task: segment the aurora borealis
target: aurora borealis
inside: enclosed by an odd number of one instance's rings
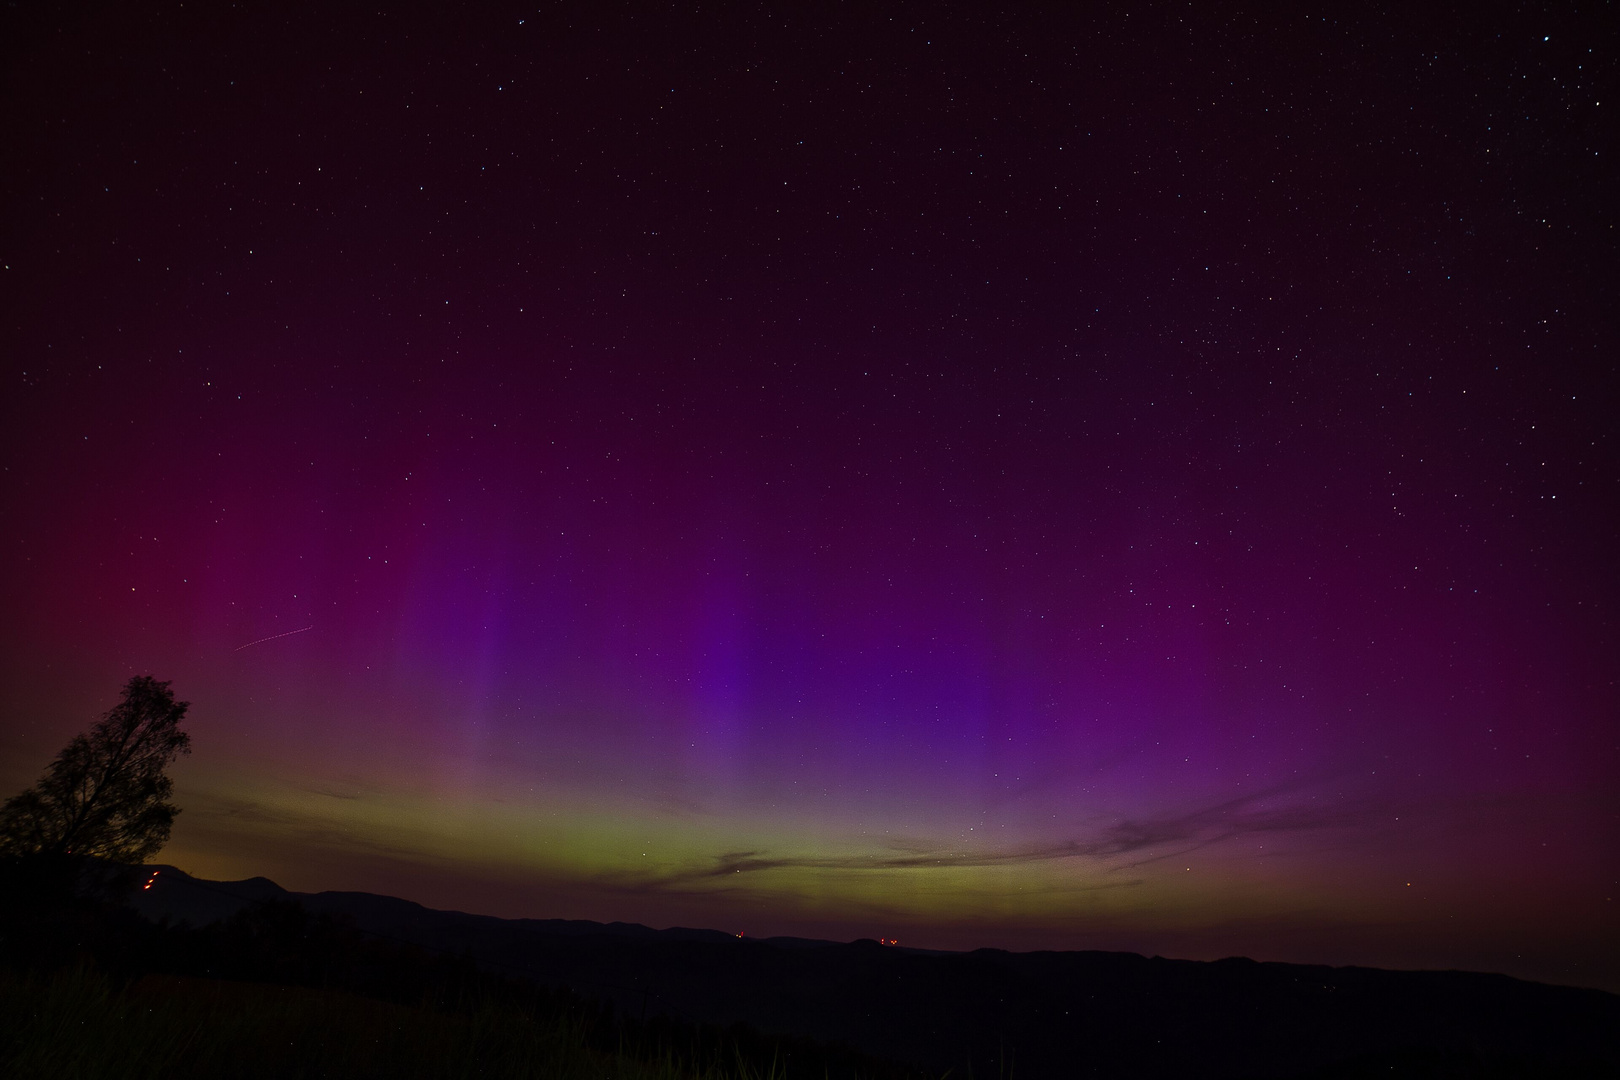
[[[269,877],[292,890],[361,889],[492,915],[638,921],[960,948],[1121,948],[1166,955],[1471,968],[1620,990],[1617,914],[1615,288],[1613,40],[1577,11],[1397,21],[1348,6],[1267,17],[1221,10],[899,5],[864,12],[737,5],[680,14],[647,6],[356,13],[79,6],[6,15],[4,216],[0,781],[19,790],[138,673],[174,680],[195,751],[174,770],[181,814],[163,860],[207,878]]]

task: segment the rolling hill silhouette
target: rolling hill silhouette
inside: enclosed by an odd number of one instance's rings
[[[1242,958],[1201,962],[1107,952],[947,952],[790,938],[740,939],[720,931],[570,920],[506,919],[429,908],[400,898],[353,892],[291,893],[265,878],[210,883],[161,865],[151,887],[137,892],[132,905],[146,917],[206,926],[263,899],[295,900],[312,912],[342,915],[365,933],[473,959],[486,967],[612,1002],[624,1013],[723,1026],[744,1023],[769,1033],[807,1037],[934,1070],[1007,1070],[1021,1080],[1046,1077],[1563,1076],[1620,1076],[1620,996],[1601,991],[1531,983],[1501,975],[1451,971],[1395,971],[1257,962]]]

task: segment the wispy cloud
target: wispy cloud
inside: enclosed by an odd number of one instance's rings
[[[1270,804],[1277,799],[1298,795],[1297,787],[1277,787],[1172,815],[1121,819],[1084,836],[1051,843],[984,849],[964,849],[915,842],[891,844],[891,851],[824,855],[799,855],[759,849],[721,852],[705,863],[640,879],[645,888],[674,889],[769,872],[800,869],[853,872],[939,870],[1024,865],[1072,859],[1088,859],[1102,863],[1110,872],[1124,871],[1249,834],[1301,832],[1351,828],[1366,818],[1366,807],[1339,802],[1329,805],[1297,801],[1279,806]],[[1096,888],[1122,887],[1140,882],[1117,879],[1092,886]]]
[[[1106,828],[1090,842],[1087,854],[1105,858],[1132,857],[1119,868],[1134,867],[1250,834],[1304,832],[1354,828],[1367,820],[1370,808],[1362,801],[1298,801],[1304,785],[1277,786],[1179,814],[1121,820]],[[1293,800],[1276,806],[1277,799]]]
[[[246,841],[289,849],[313,850],[320,849],[369,853],[407,861],[429,861],[428,853],[406,843],[391,843],[364,829],[347,829],[329,817],[297,808],[275,806],[256,799],[211,793],[192,797],[180,821],[188,832],[239,845]]]

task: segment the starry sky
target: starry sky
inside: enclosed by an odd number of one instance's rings
[[[161,859],[208,878],[267,876],[294,890],[361,889],[492,915],[624,920],[956,948],[1118,948],[1172,956],[1470,968],[1620,990],[1616,371],[1616,51],[1612,13],[1595,4],[1468,8],[1466,17],[1334,6],[971,4],[378,6],[363,11],[260,3],[23,5],[4,13],[0,268],[0,782],[19,791],[139,673],[159,676],[190,702],[194,753],[173,768],[181,815]]]

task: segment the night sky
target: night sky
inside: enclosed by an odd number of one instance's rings
[[[1617,345],[1617,60],[1612,8],[1470,6],[1453,16],[1319,7],[912,4],[472,6],[342,13],[278,3],[14,5],[3,14],[0,152],[0,782],[19,791],[139,673],[173,680],[195,747],[173,770],[181,813],[162,860],[207,878],[266,876],[293,890],[358,889],[501,916],[570,917],[960,948],[1118,948],[1172,956],[1470,968],[1620,990]]]

